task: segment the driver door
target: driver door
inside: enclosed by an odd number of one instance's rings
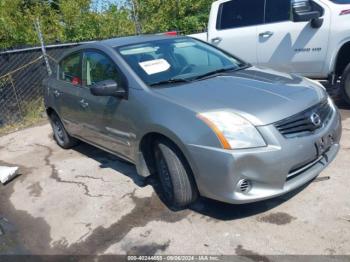
[[[106,80],[115,80],[120,86],[121,82],[121,76],[114,62],[105,54],[98,50],[86,50],[83,54],[83,86],[80,91],[80,121],[82,124],[81,134],[85,140],[101,147],[128,159],[131,153],[129,132],[130,132],[130,125],[124,118],[128,105],[128,100],[110,96],[95,96],[91,94],[90,89],[93,85]]]

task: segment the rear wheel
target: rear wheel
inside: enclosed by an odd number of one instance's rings
[[[164,139],[156,141],[154,148],[157,171],[162,189],[164,199],[170,207],[183,208],[196,201],[198,195],[193,178],[192,173],[187,163],[179,149],[169,141]]]
[[[65,129],[65,127],[56,113],[52,113],[50,116],[50,121],[53,131],[53,135],[55,140],[59,146],[65,149],[69,149],[73,147],[78,144],[78,140],[70,136]]]
[[[348,105],[350,105],[350,64],[349,64],[344,71],[343,76],[342,74],[341,85],[341,94],[343,98]]]

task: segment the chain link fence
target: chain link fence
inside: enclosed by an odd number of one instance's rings
[[[44,112],[43,97],[42,81],[48,74],[44,58],[41,47],[34,47],[25,49],[9,50],[0,52],[0,128],[8,125],[12,125],[26,121],[30,121],[41,116]],[[46,46],[47,55],[53,74],[55,74],[57,65],[56,62],[65,50],[82,43],[71,43],[67,44],[62,44]]]

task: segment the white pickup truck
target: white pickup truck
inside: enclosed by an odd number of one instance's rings
[[[296,73],[311,78],[321,80],[327,80],[332,87],[340,87],[339,92],[346,102],[350,104],[350,0],[219,0],[212,4],[209,20],[207,33],[196,34],[191,36],[211,43],[255,65],[260,65],[291,73]]]

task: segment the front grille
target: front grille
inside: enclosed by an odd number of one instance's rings
[[[320,103],[304,111],[293,116],[280,121],[274,124],[275,126],[282,135],[286,137],[292,137],[298,135],[308,134],[313,132],[318,129],[326,125],[330,119],[332,115],[332,108],[327,100]],[[318,126],[312,121],[312,117],[316,114],[319,118],[321,122]]]
[[[309,162],[291,170],[290,171],[288,175],[286,181],[288,181],[302,174],[311,168],[316,164],[322,160],[323,158],[323,156],[320,156],[315,159]]]

